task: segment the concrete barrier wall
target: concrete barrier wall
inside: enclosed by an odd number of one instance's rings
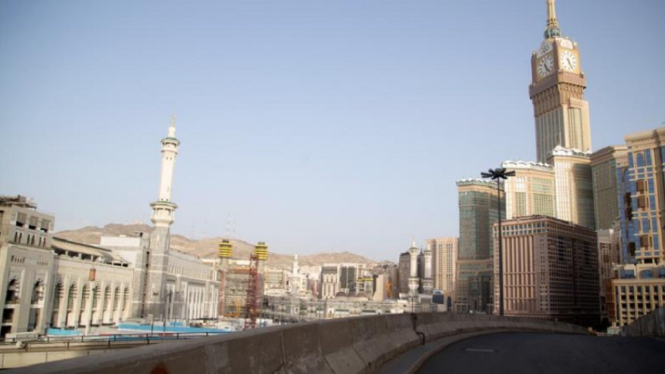
[[[13,368],[39,364],[92,355],[100,354],[114,351],[112,350],[78,350],[74,351],[61,351],[39,352],[7,353],[0,353],[0,369]]]
[[[621,329],[621,336],[665,336],[665,307],[661,307],[642,317],[631,324],[627,326],[623,326]]]
[[[183,373],[314,373],[338,374],[371,373],[391,359],[425,341],[432,341],[442,337],[472,331],[490,331],[498,329],[508,329],[516,331],[529,331],[586,334],[586,330],[582,327],[542,320],[532,320],[484,315],[466,315],[434,313],[422,313],[414,320],[411,314],[371,316],[319,321],[282,326],[276,326],[219,336],[179,342],[172,342],[63,361],[13,370],[8,372],[23,373],[66,373],[70,374],[87,373],[113,374],[124,373],[150,374]]]

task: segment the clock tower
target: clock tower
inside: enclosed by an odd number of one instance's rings
[[[529,94],[533,103],[534,111],[538,162],[546,162],[549,154],[558,146],[583,152],[591,152],[591,146],[589,111],[588,102],[583,99],[583,92],[586,87],[586,79],[582,70],[578,45],[566,37],[562,37],[555,11],[555,0],[546,0],[547,6],[547,24],[544,34],[544,39],[537,51],[533,52],[531,60],[532,72],[532,82],[529,87]]]

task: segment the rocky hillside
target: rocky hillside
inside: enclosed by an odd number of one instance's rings
[[[55,234],[56,237],[83,243],[95,245],[99,245],[101,236],[134,236],[136,232],[150,233],[153,227],[143,224],[108,224],[102,228],[91,226],[84,227],[76,230],[62,231]],[[204,258],[214,258],[217,254],[217,247],[222,238],[218,237],[193,240],[180,235],[171,235],[171,248],[180,251]],[[339,253],[323,253],[308,255],[299,255],[299,266],[314,266],[326,263],[338,263],[342,262],[353,263],[362,263],[373,266],[377,264],[375,261],[353,253],[343,252]],[[233,247],[233,258],[240,259],[248,259],[255,245],[238,239],[232,239]],[[290,268],[293,260],[293,255],[281,254],[270,252],[268,260],[268,266]]]

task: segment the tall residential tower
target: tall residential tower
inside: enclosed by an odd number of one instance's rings
[[[593,186],[595,226],[597,230],[607,230],[613,228],[614,224],[619,218],[619,191],[617,169],[617,161],[627,157],[627,150],[626,146],[620,145],[618,146],[608,146],[593,153],[590,158],[591,164]]]
[[[501,207],[498,206],[496,183],[475,179],[464,179],[457,182],[459,197],[459,210],[460,234],[455,286],[455,295],[454,308],[456,312],[464,312],[475,311],[490,312],[490,306],[493,302],[491,288],[493,272],[492,265],[493,248],[492,231],[492,225],[498,221],[499,215],[505,218],[505,204],[503,198]]]

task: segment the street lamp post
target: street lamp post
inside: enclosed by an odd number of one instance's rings
[[[495,169],[489,169],[488,172],[481,172],[481,176],[484,178],[491,178],[492,180],[496,180],[497,184],[498,200],[498,244],[499,242],[498,250],[499,272],[499,316],[504,316],[503,278],[503,269],[502,246],[501,210],[501,179],[505,180],[509,177],[515,176],[515,171],[508,171],[504,168],[497,168]]]

